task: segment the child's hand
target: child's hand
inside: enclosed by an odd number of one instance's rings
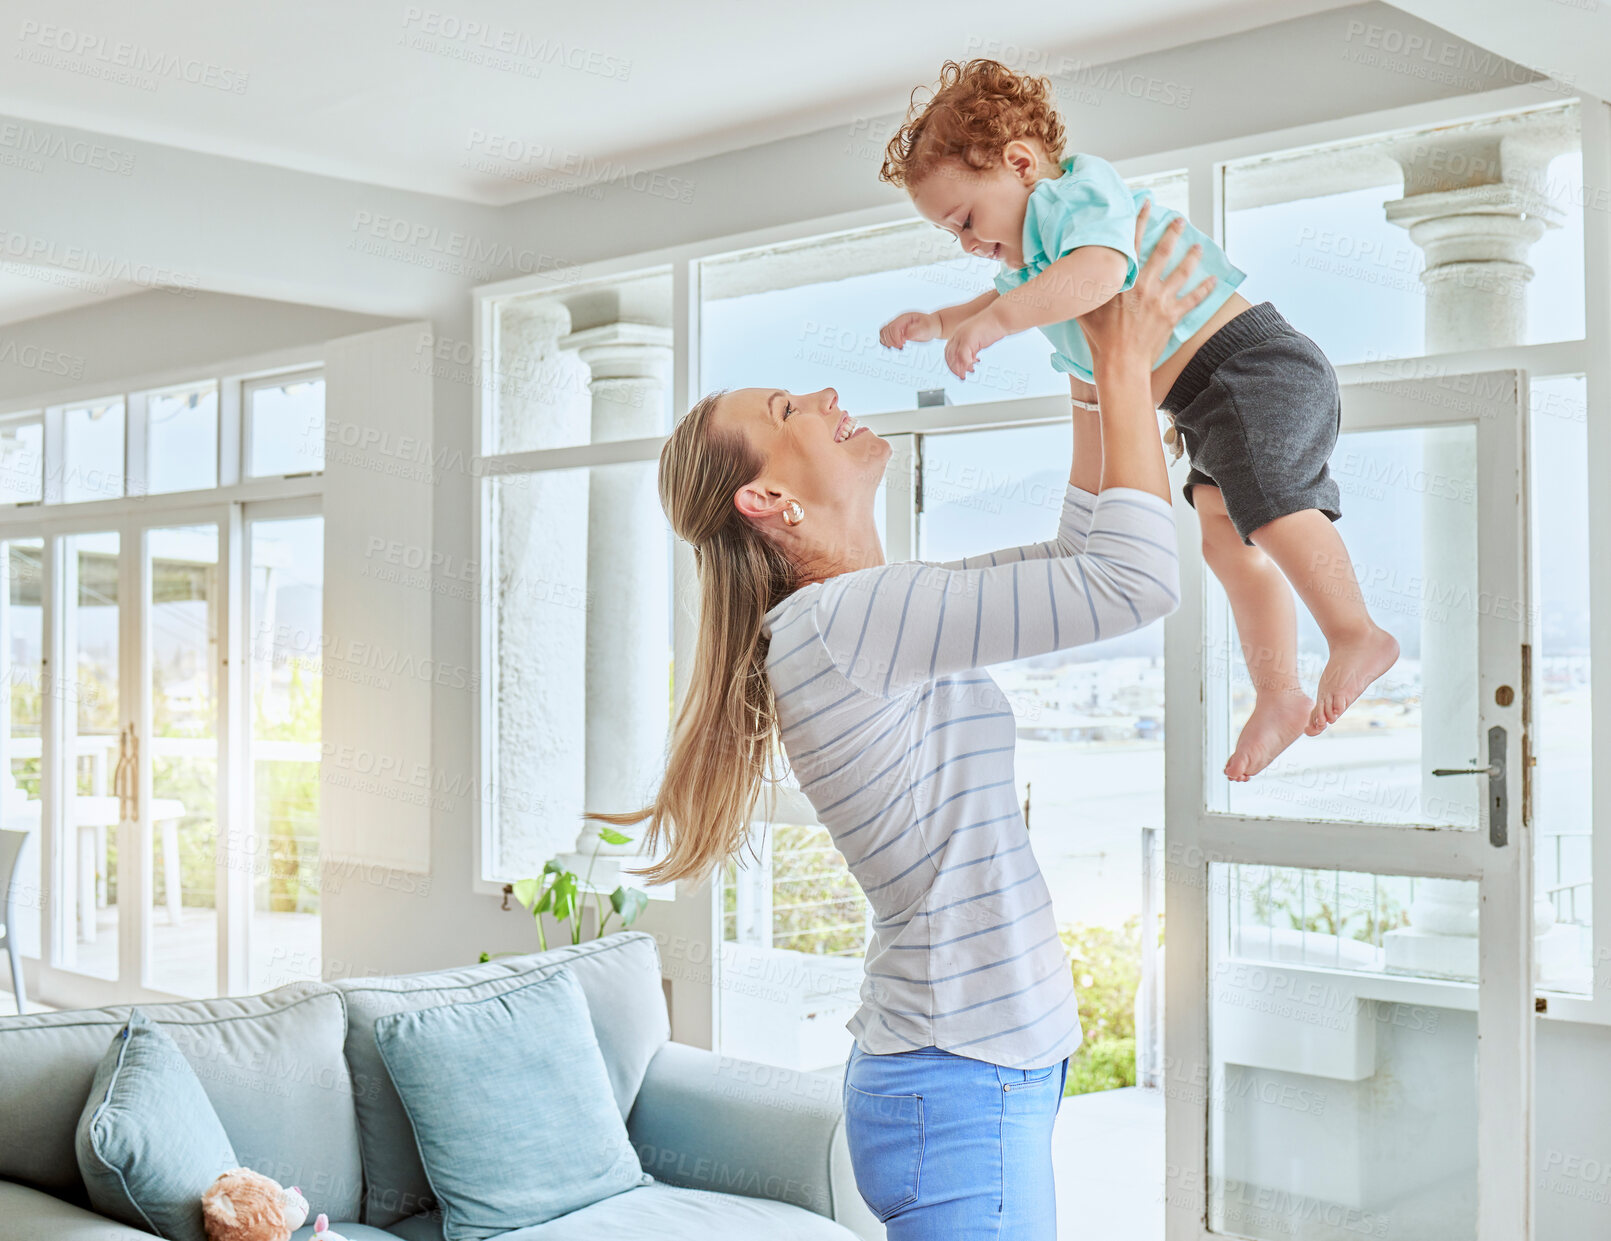
[[[899,350],[908,342],[925,342],[938,338],[942,332],[939,315],[928,312],[909,311],[901,314],[887,323],[880,329],[879,340],[882,345]]]
[[[979,353],[1002,338],[1005,334],[994,315],[987,310],[967,318],[954,332],[947,344],[944,356],[947,367],[960,378],[965,378],[974,369]]]

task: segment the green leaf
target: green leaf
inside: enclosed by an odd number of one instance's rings
[[[533,910],[534,916],[548,911],[553,907],[554,897],[554,889],[551,888],[544,892],[541,898],[537,903]]]
[[[601,840],[613,846],[618,846],[632,843],[633,838],[611,828],[607,827],[600,827],[599,834]]]
[[[558,875],[566,873],[565,869],[557,858],[551,858],[544,864],[543,873],[545,875],[553,874]]]
[[[553,897],[553,913],[555,918],[562,921],[570,918],[575,908],[578,892],[578,879],[573,873],[567,872],[557,878],[552,889]]]
[[[515,881],[512,886],[512,893],[521,905],[530,910],[535,902],[542,888],[542,883],[539,879],[530,878]]]
[[[478,957],[478,963],[487,963],[492,959],[491,954],[486,951],[482,951]]]
[[[645,893],[637,889],[630,889],[620,886],[612,893],[610,899],[612,909],[620,915],[623,928],[630,927],[647,906],[648,899]]]

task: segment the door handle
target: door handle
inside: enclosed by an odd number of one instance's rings
[[[1487,776],[1489,781],[1488,802],[1490,822],[1490,843],[1495,847],[1504,847],[1508,842],[1508,801],[1505,758],[1506,732],[1502,726],[1494,725],[1488,731],[1488,752],[1489,764],[1485,767],[1459,768],[1434,768],[1430,774],[1439,777],[1474,774]]]
[[[138,755],[139,747],[138,738],[132,723],[120,733],[119,757],[114,770],[113,787],[119,802],[119,816],[122,821],[133,821],[138,818],[139,776]]]

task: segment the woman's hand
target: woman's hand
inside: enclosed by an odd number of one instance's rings
[[[1149,375],[1154,361],[1167,344],[1174,326],[1211,293],[1217,279],[1211,276],[1183,295],[1178,294],[1200,261],[1201,247],[1194,245],[1167,276],[1165,270],[1185,220],[1177,216],[1161,238],[1130,288],[1077,320],[1095,360],[1139,359]],[[1137,214],[1136,247],[1139,252],[1151,200],[1144,201]]]

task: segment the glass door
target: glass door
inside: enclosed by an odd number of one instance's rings
[[[46,689],[43,659],[43,539],[17,538],[0,541],[0,573],[5,574],[0,591],[0,648],[7,673],[0,685],[5,707],[0,716],[0,827],[26,833],[30,838],[20,854],[14,876],[13,924],[7,928],[25,958],[42,959],[43,861],[44,855],[41,808],[43,709]]]
[[[130,882],[127,799],[118,795],[117,784],[127,750],[122,632],[124,585],[120,568],[121,532],[109,530],[63,534],[54,540],[54,597],[56,672],[45,681],[56,710],[55,755],[44,755],[46,763],[55,760],[57,814],[56,965],[65,970],[114,984],[126,976],[129,941],[123,912]]]
[[[228,989],[220,970],[220,871],[226,868],[219,829],[222,594],[219,531],[216,521],[145,529],[143,535],[140,613],[139,717],[134,722],[140,743],[138,824],[151,862],[144,981],[152,990],[190,997],[210,996]]]
[[[249,724],[242,727],[250,739],[248,840],[238,843],[237,856],[251,859],[250,915],[246,929],[249,990],[255,992],[296,980],[321,978],[320,908],[322,887],[319,839],[322,678],[323,517],[302,506],[248,508],[249,621],[246,641]]]
[[[1373,616],[1400,639],[1402,658],[1323,736],[1301,740],[1249,784],[1232,786],[1218,773],[1252,700],[1228,606],[1194,549],[1182,559],[1183,606],[1168,623],[1168,692],[1166,881],[1170,935],[1166,985],[1167,1235],[1170,1241],[1218,1236],[1264,1239],[1410,1235],[1430,1241],[1515,1241],[1529,1237],[1533,912],[1526,742],[1530,629],[1523,460],[1525,375],[1511,371],[1345,387],[1342,437],[1331,464],[1344,492],[1342,532]],[[1317,631],[1300,632],[1300,672],[1311,686],[1326,655]],[[1181,538],[1191,544],[1196,524],[1185,518]]]
[[[230,991],[222,917],[230,854],[220,843],[224,690],[222,636],[227,633],[227,509],[183,510],[183,520],[154,524],[127,517],[112,528],[47,527],[38,539],[11,539],[6,627],[11,703],[7,763],[17,791],[9,793],[7,821],[39,820],[42,910],[41,979],[59,1004],[75,1006],[214,995]],[[28,668],[38,661],[37,690]]]

